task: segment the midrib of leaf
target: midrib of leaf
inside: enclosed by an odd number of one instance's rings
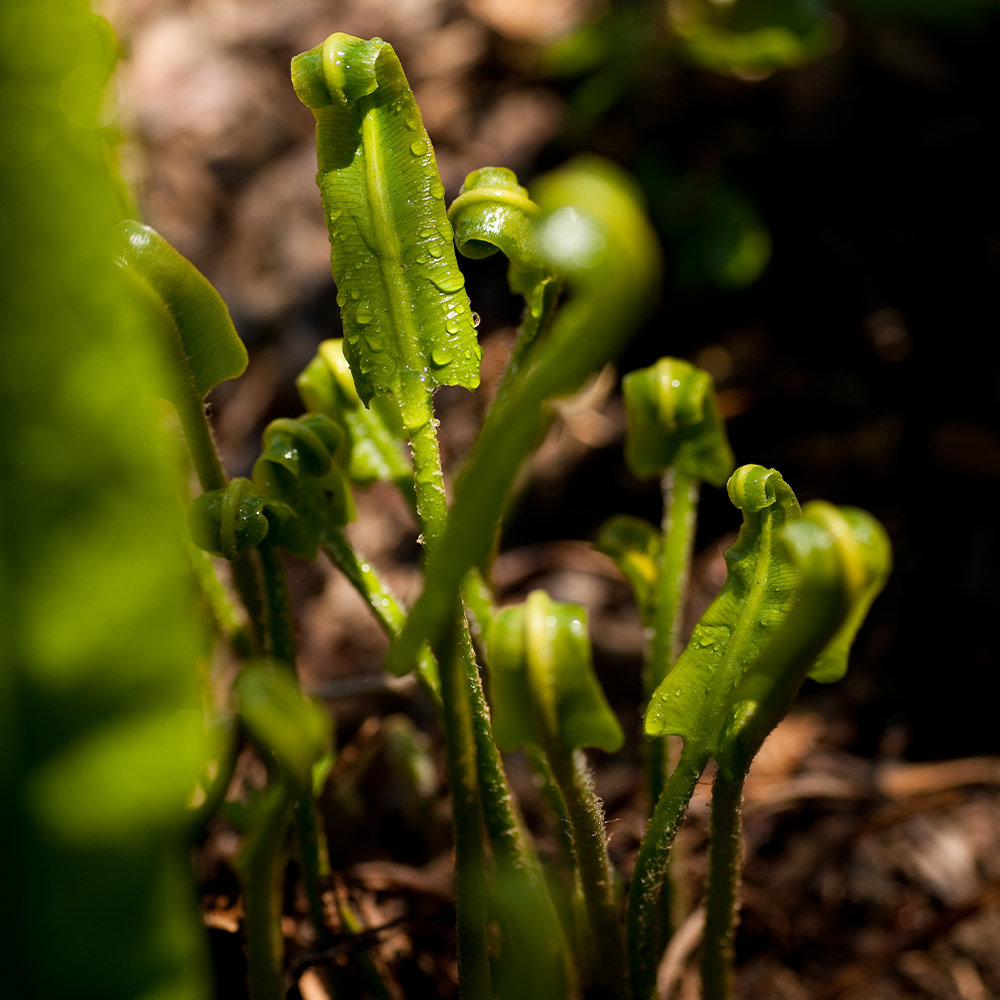
[[[756,539],[757,554],[751,586],[747,592],[729,638],[726,649],[707,694],[702,718],[712,727],[712,731],[699,733],[701,742],[713,739],[715,722],[720,715],[734,686],[739,680],[735,667],[736,662],[743,652],[759,619],[766,592],[772,560],[773,506],[758,513],[761,523]]]
[[[373,109],[363,116],[362,127],[365,154],[364,174],[373,246],[365,239],[379,263],[379,269],[390,310],[392,325],[391,335],[394,339],[397,357],[405,358],[405,367],[414,373],[404,372],[402,382],[404,399],[399,400],[409,431],[417,429],[431,419],[430,392],[423,384],[416,381],[415,373],[424,365],[419,350],[419,331],[413,325],[413,309],[403,276],[405,268],[402,249],[394,219],[382,148],[382,139]]]

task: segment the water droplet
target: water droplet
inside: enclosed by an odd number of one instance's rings
[[[419,125],[419,120],[415,116],[411,116],[406,119],[406,125],[408,129],[412,130],[416,130]]]
[[[366,374],[371,371],[372,365],[371,360],[367,357],[362,357],[359,364],[359,367],[362,372]]]
[[[434,365],[438,367],[442,367],[450,363],[453,359],[454,355],[452,350],[447,346],[438,346],[433,349],[431,359]]]
[[[379,367],[383,377],[387,378],[393,375],[396,371],[397,365],[394,359],[388,355],[384,355],[379,360]]]
[[[427,246],[427,251],[433,258],[439,258],[443,256],[444,252],[444,248],[439,244],[431,244]]]
[[[674,693],[675,697],[680,697],[682,693],[681,689],[676,689]]]
[[[372,331],[366,338],[366,342],[370,350],[377,353],[383,351],[385,347],[385,340],[384,335],[376,331]]]
[[[361,564],[361,569],[363,573],[367,573],[370,572],[370,568],[369,564],[365,563]]]
[[[434,228],[425,226],[420,228],[417,232],[417,236],[422,239],[427,239],[434,236],[436,232]]]
[[[472,315],[472,319],[473,327],[476,328],[480,325],[481,319],[480,315],[477,312],[473,311],[471,315]]]
[[[449,333],[454,334],[458,333],[461,329],[461,324],[457,318],[449,318],[446,323],[446,329]]]
[[[356,289],[352,289],[350,293],[352,299],[356,300],[360,298],[360,291]]]
[[[413,142],[410,146],[410,150],[413,155],[422,155],[425,153],[427,148],[425,143],[421,138]]]
[[[347,296],[345,291],[342,289],[338,291],[336,301],[339,306],[343,306],[345,304]]]
[[[456,292],[464,286],[464,276],[459,272],[449,269],[443,273],[430,276],[431,282],[441,291],[447,294]]]
[[[374,314],[369,303],[366,302],[358,306],[355,316],[356,322],[362,325],[367,325],[373,322],[374,318]]]
[[[387,608],[390,606],[390,600],[387,598],[383,598],[382,597],[381,602],[382,607]]]
[[[554,615],[550,615],[545,618],[545,625],[552,628],[556,627],[557,623],[557,619]]]
[[[436,199],[442,199],[444,194],[444,188],[439,180],[432,180],[429,190],[432,197]]]
[[[328,222],[333,222],[340,218],[343,214],[343,210],[339,208],[330,208],[327,213]]]

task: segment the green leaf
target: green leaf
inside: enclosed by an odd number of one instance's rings
[[[397,405],[390,397],[377,396],[365,408],[356,392],[350,368],[344,355],[342,338],[321,342],[316,356],[296,379],[296,385],[301,399],[308,410],[326,415],[346,429],[347,433],[334,458],[344,467],[351,482],[364,486],[376,481],[394,481],[401,485],[410,483],[408,492],[412,493],[412,468],[401,444],[405,436]]]
[[[179,370],[173,373],[174,382],[193,383],[195,392],[202,398],[218,383],[241,375],[248,363],[247,352],[234,327],[227,307],[219,294],[207,279],[156,231],[134,220],[125,220],[115,230],[116,262],[126,271],[166,317],[181,349],[172,353]]]
[[[821,657],[828,657],[831,644],[843,658],[845,670],[849,643],[872,601],[884,585],[890,570],[891,553],[884,529],[869,513],[852,508],[837,508],[823,501],[813,501],[805,506],[802,519],[785,525],[778,533],[778,542],[797,574],[797,600],[779,632],[751,664],[727,700],[724,718],[712,749],[721,769],[731,781],[742,777],[765,739],[787,712],[817,654],[827,646]],[[851,626],[850,639],[843,640],[845,627]]]
[[[297,95],[316,115],[320,187],[332,247],[331,260],[345,332],[345,350],[360,398],[366,403],[383,392],[396,396],[407,428],[417,430],[432,418],[429,392],[439,385],[460,385],[473,390],[478,384],[481,355],[443,201],[444,192],[431,143],[393,47],[379,38],[366,41],[339,32],[292,61],[292,75]]]
[[[633,183],[619,168],[595,158],[580,158],[538,181],[535,194],[542,213],[534,229],[540,251],[551,267],[565,272],[573,295],[532,350],[531,363],[489,411],[474,449],[455,486],[456,497],[442,542],[427,558],[425,588],[388,660],[389,668],[403,673],[411,669],[423,640],[435,641],[447,623],[453,600],[467,571],[483,559],[493,541],[507,495],[521,464],[538,442],[546,422],[545,402],[555,396],[574,392],[585,378],[615,356],[646,314],[656,294],[660,272],[660,250]]]
[[[628,425],[625,453],[627,465],[638,479],[647,479],[662,475],[670,466],[689,477],[704,480],[715,486],[721,486],[730,474],[735,464],[715,398],[713,381],[708,373],[681,359],[664,357],[648,368],[630,372],[622,380]]]
[[[846,674],[851,646],[873,602],[884,588],[892,569],[892,552],[888,536],[880,523],[865,512],[856,508],[844,507],[839,510],[844,527],[839,529],[842,537],[847,527],[852,533],[855,544],[860,547],[865,561],[866,584],[852,599],[850,611],[841,627],[810,668],[808,677],[821,683],[831,683],[839,680]]]
[[[203,492],[192,501],[188,514],[188,523],[192,538],[198,547],[229,560],[236,559],[250,548],[259,544],[269,535],[275,543],[296,554],[309,551],[310,540],[306,528],[289,505],[259,494],[253,483],[243,478],[236,478],[224,489]]]
[[[782,626],[795,600],[796,571],[777,539],[778,528],[801,517],[801,511],[793,493],[776,470],[748,464],[736,470],[727,486],[731,501],[743,511],[743,523],[737,541],[725,552],[728,579],[693,631],[690,642],[651,698],[644,723],[647,739],[673,734],[709,749],[721,723],[727,698],[747,667]]]
[[[658,529],[644,519],[628,515],[616,515],[603,524],[594,543],[594,548],[610,556],[631,584],[644,623],[648,623],[653,610],[656,584],[659,576],[658,559],[661,541]]]
[[[570,751],[589,745],[612,753],[621,747],[624,738],[621,727],[607,702],[594,673],[585,611],[581,606],[552,601],[544,591],[532,591],[525,604],[498,612],[489,630],[487,642],[492,679],[494,737],[501,750],[510,751],[529,743],[546,749],[556,743]]]
[[[342,429],[324,414],[313,413],[294,420],[283,418],[270,423],[263,434],[263,451],[253,466],[253,482],[260,493],[284,504],[297,515],[297,531],[284,530],[272,536],[275,543],[303,559],[315,559],[321,535],[329,528],[341,528],[355,518],[355,508],[350,488],[341,469],[332,459],[343,436]]]
[[[252,664],[244,668],[234,685],[240,717],[254,741],[274,756],[283,772],[287,774],[300,792],[311,787],[313,765],[329,751],[332,727],[328,712],[304,696],[294,675],[288,669],[268,664]]]

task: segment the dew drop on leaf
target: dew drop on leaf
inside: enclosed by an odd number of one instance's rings
[[[432,197],[436,199],[442,199],[444,194],[444,188],[439,180],[432,180],[429,190]]]
[[[424,141],[420,139],[413,141],[410,147],[411,154],[419,156],[426,152],[426,145]]]
[[[438,367],[442,367],[450,363],[453,359],[454,355],[452,349],[447,346],[436,346],[432,352],[431,359],[434,365]]]
[[[444,250],[440,244],[432,244],[427,246],[427,251],[433,258],[439,258],[443,256]]]
[[[457,318],[449,318],[446,323],[446,329],[449,333],[454,334],[458,333],[461,329],[461,325]]]
[[[472,319],[473,327],[476,328],[480,325],[481,319],[480,315],[477,312],[473,311],[471,315]]]
[[[369,325],[374,319],[374,314],[369,303],[366,302],[358,306],[355,316],[356,322],[362,325]]]
[[[430,276],[431,282],[441,291],[447,294],[456,292],[464,286],[464,276],[459,272],[450,269],[441,274]]]

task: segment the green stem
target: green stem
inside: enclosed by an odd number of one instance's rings
[[[476,746],[466,671],[459,662],[458,629],[461,611],[456,601],[455,628],[447,630],[438,651],[441,678],[447,770],[452,800],[456,866],[455,875],[459,989],[462,1000],[491,1000],[491,986],[486,937],[486,898],[485,855],[482,834],[482,817],[479,794]]]
[[[571,878],[576,876],[576,854],[569,826],[566,804],[556,782],[544,752],[533,746],[527,745],[526,752],[530,765],[542,781],[541,790],[556,819],[556,836],[565,868]]]
[[[627,923],[630,967],[634,1000],[653,1000],[656,995],[656,974],[659,958],[660,901],[668,869],[670,851],[685,814],[689,802],[710,755],[701,748],[692,745],[685,747],[660,796],[640,846],[629,891]]]
[[[405,613],[395,597],[373,568],[359,557],[340,530],[331,528],[325,531],[321,537],[321,547],[332,563],[340,569],[369,606],[386,635],[392,640],[399,634],[405,621]],[[417,677],[424,691],[440,716],[442,708],[438,666],[429,648],[425,645],[421,648],[417,661]]]
[[[197,809],[192,820],[191,828],[198,837],[222,805],[234,774],[241,743],[239,723],[234,721],[219,762],[218,772],[210,788],[206,790],[205,800]]]
[[[263,576],[268,630],[268,653],[271,658],[295,671],[296,661],[296,652],[291,613],[283,564],[279,549],[266,538],[258,547]]]
[[[228,479],[218,454],[202,399],[192,393],[180,393],[176,408],[190,456],[202,489],[207,492],[226,488]],[[250,553],[245,553],[231,563],[233,581],[250,619],[254,652],[259,653],[263,651],[265,631],[265,616],[258,570]]]
[[[248,836],[240,860],[243,887],[250,990],[253,1000],[284,1000],[283,970],[283,941],[280,923],[280,904],[282,896],[284,866],[282,862],[284,839],[292,797],[285,782],[280,780],[263,793],[258,824]]]
[[[714,780],[711,814],[709,872],[706,900],[706,917],[701,966],[703,1000],[731,1000],[733,985],[733,950],[741,865],[741,813],[744,778],[734,781],[727,779],[720,769]]]
[[[320,888],[322,878],[329,872],[320,838],[320,830],[315,801],[309,789],[295,802],[294,816],[303,881],[305,888],[311,917],[316,931],[318,947],[322,948],[328,945],[330,937],[326,924]]]
[[[625,964],[624,935],[620,918],[613,871],[607,849],[605,821],[602,804],[594,791],[592,774],[583,751],[567,752],[560,744],[546,747],[546,756],[565,804],[594,945],[598,954],[597,975],[613,997],[624,998],[629,995]]]
[[[467,626],[459,595],[455,594],[453,628],[447,629],[436,652],[440,671],[447,770],[452,799],[456,866],[456,910],[458,949],[459,987],[463,1000],[490,1000],[491,984],[486,941],[486,890],[483,821],[478,778],[479,766],[475,731],[474,710],[469,689],[469,671],[464,653],[467,642]],[[435,422],[429,397],[425,401],[431,418],[410,433],[417,511],[422,526],[424,549],[428,556],[435,550],[445,530],[448,512]]]
[[[662,488],[664,501],[658,581],[652,625],[654,632],[644,677],[645,697],[649,699],[666,676],[680,652],[685,603],[697,517],[699,481],[670,468],[663,477]],[[670,770],[668,741],[664,738],[653,742],[647,749],[647,777],[651,808],[655,806]]]

